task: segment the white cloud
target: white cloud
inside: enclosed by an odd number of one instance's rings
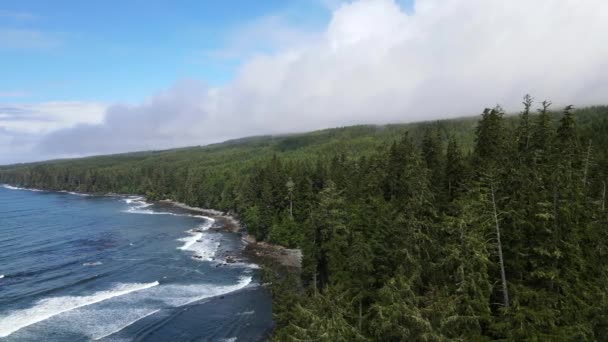
[[[79,124],[98,124],[103,121],[106,109],[106,105],[99,103],[71,101],[59,101],[34,104],[0,104],[0,163],[20,162],[52,158],[65,156],[64,152],[48,154],[41,152],[39,145],[41,139],[51,132],[72,127]]]
[[[1,28],[0,28],[0,49],[15,49],[38,50],[43,50],[52,49],[61,46],[63,43],[64,34],[50,32],[34,29]]]
[[[28,12],[20,11],[16,11],[0,10],[0,18],[4,18],[7,19],[21,22],[24,21],[33,21],[39,18],[38,17],[38,16],[32,13]]]
[[[97,124],[103,121],[106,106],[99,103],[68,101],[64,102],[48,102],[37,104],[28,104],[0,105],[0,128],[13,134],[17,134],[21,133],[42,135],[59,129],[71,127],[80,123]]]
[[[261,17],[256,19],[228,32],[224,38],[225,42],[223,48],[216,50],[206,51],[202,54],[205,59],[232,60],[234,61],[239,60],[248,59],[260,54],[272,53],[278,50],[289,48],[296,42],[300,44],[312,41],[319,33],[303,27],[297,27],[289,23],[289,14],[274,14]]]
[[[30,93],[22,91],[0,91],[0,98],[14,98],[27,97],[31,95]]]
[[[251,56],[242,66],[232,82],[223,87],[211,89],[197,83],[181,83],[139,105],[127,107],[115,106],[109,109],[102,124],[87,124],[57,131],[47,136],[39,146],[46,153],[91,154],[207,143],[246,135],[290,132],[361,123],[403,122],[479,113],[482,108],[499,103],[511,110],[517,110],[522,96],[527,92],[539,99],[550,98],[556,103],[581,105],[608,102],[608,46],[605,42],[608,29],[608,3],[602,0],[573,1],[569,0],[418,0],[410,14],[392,0],[361,0],[337,5],[327,26],[318,32],[311,32],[303,41],[296,34],[281,37],[278,51]],[[287,32],[293,29],[276,18],[270,28]]]

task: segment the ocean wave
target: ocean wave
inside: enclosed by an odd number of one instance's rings
[[[188,250],[196,241],[201,239],[203,237],[203,233],[195,233],[190,237],[182,238],[177,240],[185,243],[181,246],[177,249],[184,250]]]
[[[191,217],[195,218],[204,219],[212,223],[204,229],[208,229],[214,221],[212,218],[202,215],[193,214],[179,213],[164,211],[157,211],[149,209],[144,209],[153,205],[153,203],[146,202],[144,197],[136,196],[123,199],[124,202],[129,205],[129,208],[123,212],[135,214],[158,215],[167,215],[183,217]]]
[[[3,316],[0,316],[0,337],[6,337],[19,330],[30,325],[43,321],[52,317],[78,308],[97,303],[116,297],[143,290],[159,285],[158,281],[149,283],[119,284],[109,290],[101,291],[85,296],[71,296],[53,297],[40,300],[31,308],[13,311]]]
[[[240,277],[236,283],[231,285],[203,284],[163,284],[143,292],[138,292],[93,306],[71,311],[46,324],[65,326],[68,330],[82,334],[94,340],[100,340],[117,333],[145,318],[167,309],[171,312],[171,308],[181,307],[205,299],[225,295],[248,286],[252,282],[252,277]],[[149,300],[153,298],[153,303]]]
[[[44,192],[44,190],[31,188],[25,188],[13,186],[6,184],[2,184],[2,188],[3,187],[10,190],[18,190],[27,191],[40,192]]]
[[[212,284],[174,285],[164,285],[155,289],[154,293],[155,297],[161,299],[168,305],[174,307],[181,307],[202,300],[227,294],[244,288],[251,284],[252,280],[252,276],[241,276],[236,284],[219,286]]]
[[[86,262],[81,265],[85,266],[95,266],[102,265],[103,263],[99,261],[94,261],[96,262]]]
[[[197,233],[190,237],[179,239],[177,240],[184,242],[183,246],[178,247],[178,249],[192,252],[196,258],[202,260],[207,261],[211,261],[215,255],[220,246],[220,242],[209,239],[203,239],[204,233]]]
[[[128,204],[136,203],[137,204],[147,204],[147,202],[145,202],[144,198],[139,196],[134,196],[136,197],[131,197],[123,199],[124,202]]]
[[[200,226],[187,232],[192,236],[179,239],[177,240],[184,243],[177,249],[193,252],[195,257],[200,260],[211,261],[219,248],[220,242],[208,238],[204,238],[205,234],[203,231],[208,230],[215,221],[208,217],[206,222]]]
[[[235,267],[250,269],[260,269],[260,266],[254,263],[240,262],[236,262],[232,263],[227,263],[226,266],[230,266]]]
[[[146,205],[136,206],[131,207],[123,212],[135,214],[156,215],[166,215],[182,217],[190,217],[209,220],[213,220],[211,218],[202,215],[186,214],[162,211],[157,211],[149,209],[143,209],[153,205],[150,203],[146,203]]]
[[[146,200],[142,197],[136,196],[138,197],[131,197],[123,199],[123,200],[126,204],[130,205],[130,207],[127,211],[127,212],[134,213],[141,210],[142,209],[151,206],[152,204],[145,201]]]
[[[70,191],[63,190],[58,192],[62,193],[66,193],[67,194],[79,196],[86,197],[93,196],[90,194],[82,193]]]
[[[138,316],[134,319],[129,321],[125,324],[122,324],[117,328],[108,332],[104,332],[103,335],[93,337],[93,340],[96,341],[117,333],[131,325],[139,321],[160,311],[162,309],[158,309],[147,312],[145,312],[145,314]]]
[[[47,192],[47,190],[38,189],[34,188],[28,188],[12,186],[7,184],[2,184],[1,186],[7,189],[12,190],[30,191],[33,192]],[[92,196],[91,194],[75,192],[71,191],[63,190],[57,191],[59,193],[63,193],[73,195],[81,196],[85,197]]]
[[[2,274],[0,274],[0,279],[3,279],[5,276]]]

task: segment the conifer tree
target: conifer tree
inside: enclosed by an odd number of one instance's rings
[[[524,109],[521,114],[519,120],[519,125],[517,131],[517,135],[518,151],[523,154],[526,154],[530,147],[530,142],[532,133],[532,129],[530,119],[530,113],[531,107],[533,103],[533,98],[529,95],[525,95],[523,101]]]
[[[545,100],[541,104],[542,108],[537,110],[539,113],[533,127],[532,138],[532,144],[542,161],[550,152],[551,145],[553,140],[554,133],[552,125],[552,117],[549,108],[551,106],[551,102]]]
[[[465,168],[462,153],[456,140],[452,137],[450,137],[447,149],[445,172],[445,186],[448,197],[448,201],[453,201],[456,197],[462,186],[465,181]]]

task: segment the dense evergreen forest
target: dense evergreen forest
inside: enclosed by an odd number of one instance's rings
[[[489,340],[576,341],[608,340],[608,212],[606,208],[606,183],[608,179],[608,106],[552,111],[549,102],[535,103],[526,95],[520,115],[505,116],[501,107],[483,110],[482,117],[405,125],[347,127],[298,135],[250,138],[211,146],[0,167],[0,182],[27,187],[90,192],[139,193],[151,199],[169,198],[197,206],[237,212],[251,234],[259,239],[303,249],[304,261],[300,276],[270,273],[277,326],[273,338],[278,341],[479,341]]]

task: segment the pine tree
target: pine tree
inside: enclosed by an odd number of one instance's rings
[[[531,107],[533,103],[533,98],[529,95],[525,95],[523,101],[524,109],[520,115],[519,120],[519,125],[517,129],[517,146],[518,151],[523,158],[522,162],[528,163],[527,157],[530,155],[528,153],[531,147],[532,127],[531,121],[530,114]]]
[[[465,166],[461,150],[456,140],[452,137],[450,137],[447,149],[445,172],[445,187],[447,194],[448,201],[452,201],[456,198],[458,193],[462,190],[462,186],[465,181]]]
[[[431,183],[436,193],[440,195],[443,181],[444,158],[444,154],[441,137],[437,127],[432,128],[427,128],[422,143],[422,151],[425,162],[431,178]]]
[[[539,114],[533,127],[532,138],[532,144],[537,153],[537,158],[541,158],[541,163],[549,154],[554,135],[553,130],[551,112],[548,110],[552,103],[546,100],[542,102],[542,108],[538,110]]]
[[[486,108],[483,113],[482,117],[477,126],[476,131],[475,149],[474,151],[476,160],[480,163],[481,169],[487,168],[496,169],[497,167],[505,157],[506,133],[504,125],[504,113],[501,107],[498,106],[493,109]]]
[[[315,243],[318,247],[317,271],[319,276],[319,288],[322,289],[332,282],[336,282],[344,278],[344,274],[346,262],[345,258],[348,245],[347,239],[348,235],[347,219],[344,200],[332,180],[328,180],[325,187],[319,194],[319,202],[317,207],[313,214],[313,223],[315,231]]]

